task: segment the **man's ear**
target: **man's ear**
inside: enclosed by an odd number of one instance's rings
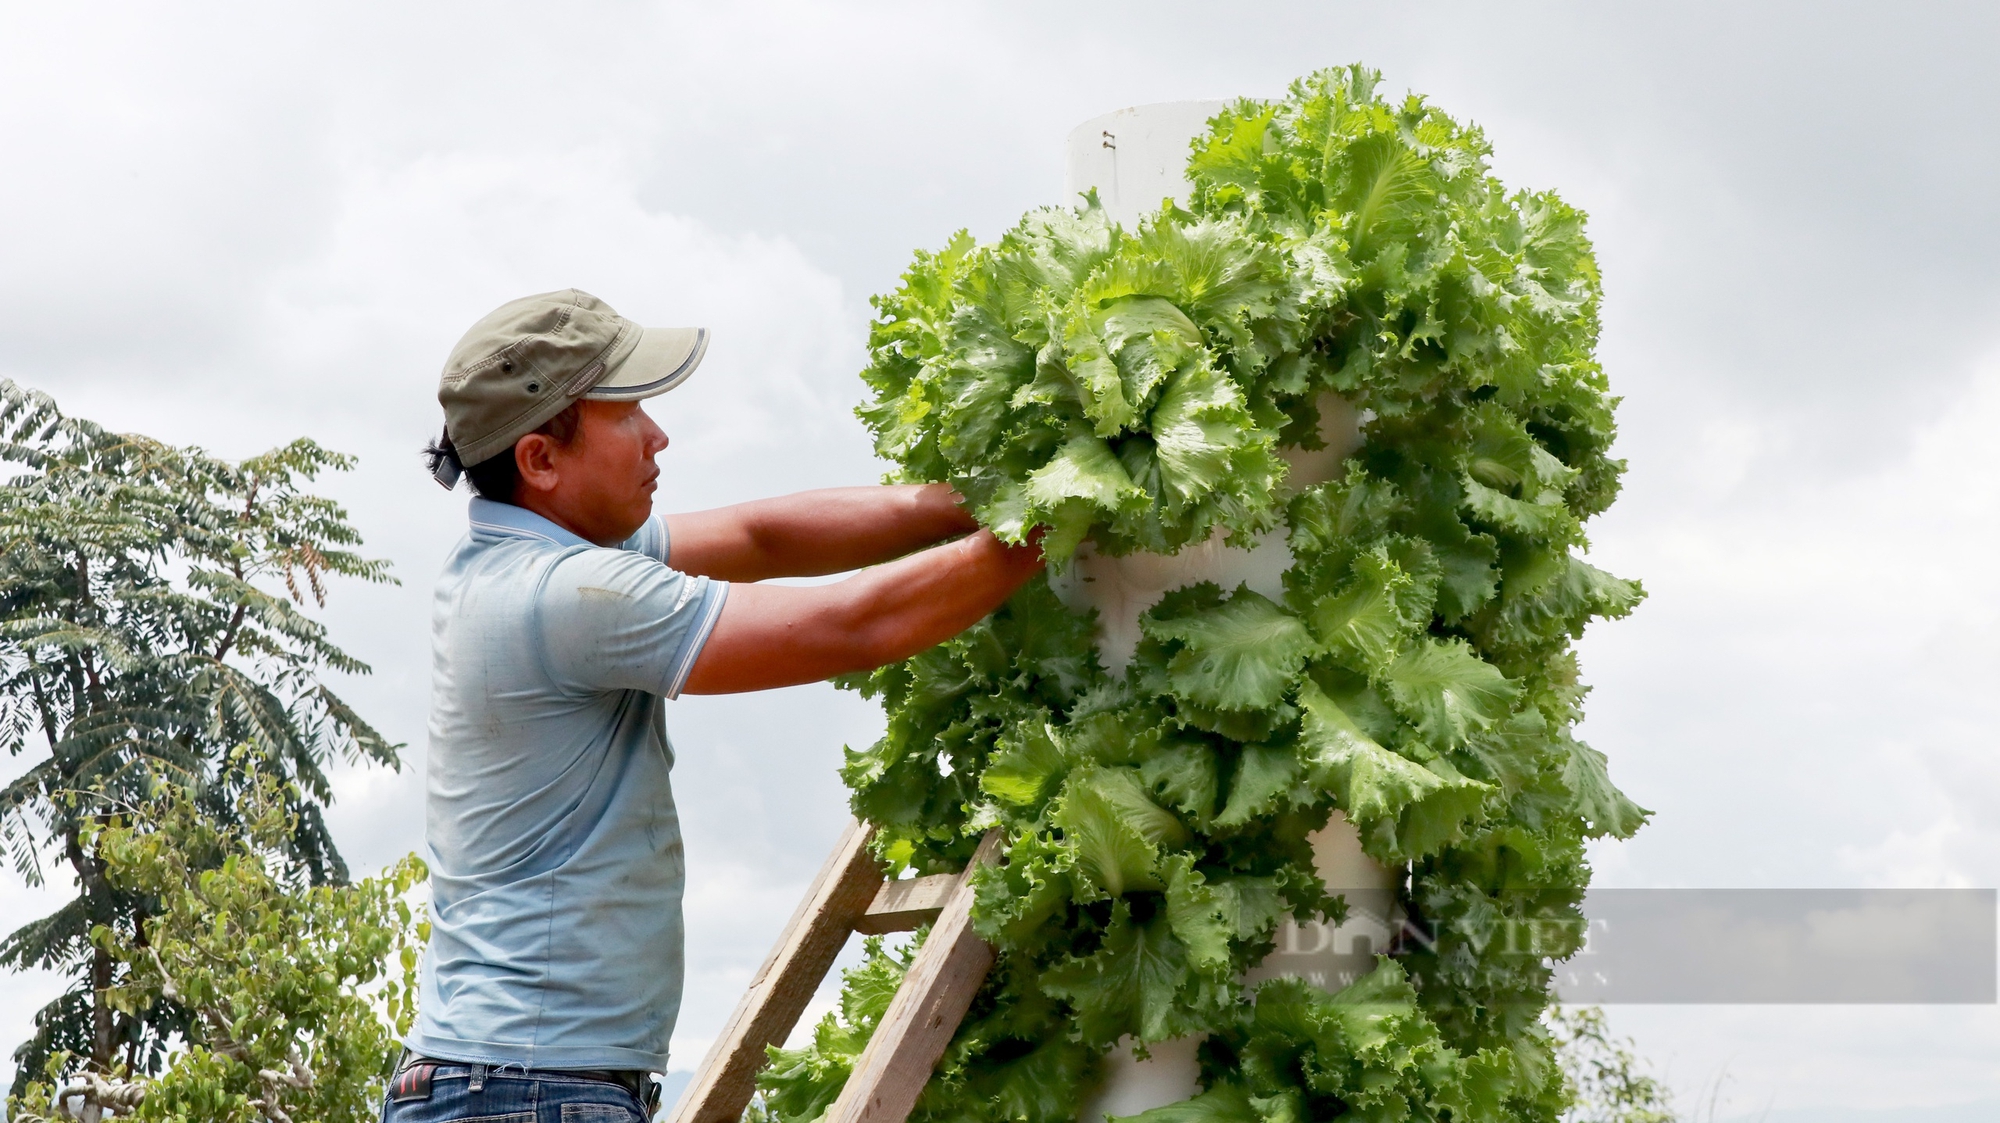
[[[559,472],[556,455],[558,446],[551,436],[540,433],[531,433],[518,440],[513,451],[522,485],[545,494],[554,491],[559,484]]]

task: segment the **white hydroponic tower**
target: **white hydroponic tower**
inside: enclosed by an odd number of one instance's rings
[[[1117,558],[1096,555],[1087,541],[1070,564],[1051,574],[1051,586],[1068,607],[1099,611],[1098,647],[1108,669],[1122,674],[1139,641],[1138,617],[1171,590],[1208,580],[1230,589],[1242,584],[1276,601],[1282,595],[1281,575],[1293,562],[1281,528],[1242,545],[1228,542],[1220,535],[1171,555],[1139,553]],[[1085,121],[1069,133],[1065,166],[1065,202],[1094,187],[1110,220],[1130,229],[1169,198],[1185,204],[1191,188],[1184,174],[1191,141],[1226,101],[1181,101],[1126,108]],[[1393,899],[1403,871],[1385,868],[1362,852],[1358,833],[1336,812],[1334,820],[1313,839],[1317,870],[1331,891],[1347,896],[1350,916],[1344,925],[1282,923],[1275,951],[1245,975],[1246,984],[1291,974],[1333,991],[1373,967],[1372,955],[1385,948],[1397,922]],[[1131,1114],[1185,1099],[1199,1092],[1195,1054],[1200,1039],[1187,1038],[1151,1046],[1149,1060],[1137,1060],[1128,1044],[1112,1052],[1105,1081],[1078,1114],[1083,1123]],[[1322,450],[1281,449],[1290,471],[1286,486],[1294,490],[1333,479],[1344,459],[1362,445],[1361,418],[1347,402],[1329,393],[1320,400]]]

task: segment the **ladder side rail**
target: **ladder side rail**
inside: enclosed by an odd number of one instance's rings
[[[974,894],[970,879],[979,865],[996,862],[1005,841],[997,828],[986,835],[947,902],[836,1101],[823,1116],[821,1123],[904,1123],[994,962],[995,950],[973,930],[970,915]]]

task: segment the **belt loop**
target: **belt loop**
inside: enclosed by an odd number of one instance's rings
[[[468,1090],[473,1093],[482,1092],[487,1072],[487,1066],[481,1063],[472,1065],[469,1080]]]

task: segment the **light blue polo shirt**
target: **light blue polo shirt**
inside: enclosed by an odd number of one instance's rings
[[[619,548],[598,547],[521,507],[474,498],[468,534],[451,553],[437,586],[433,611],[433,693],[427,766],[427,842],[432,855],[433,931],[422,967],[419,1015],[406,1044],[413,1052],[446,1060],[537,1068],[664,1070],[682,993],[684,854],[668,773],[674,760],[663,722],[664,700],[676,697],[724,605],[728,585],[670,569],[668,533],[656,517]]]

